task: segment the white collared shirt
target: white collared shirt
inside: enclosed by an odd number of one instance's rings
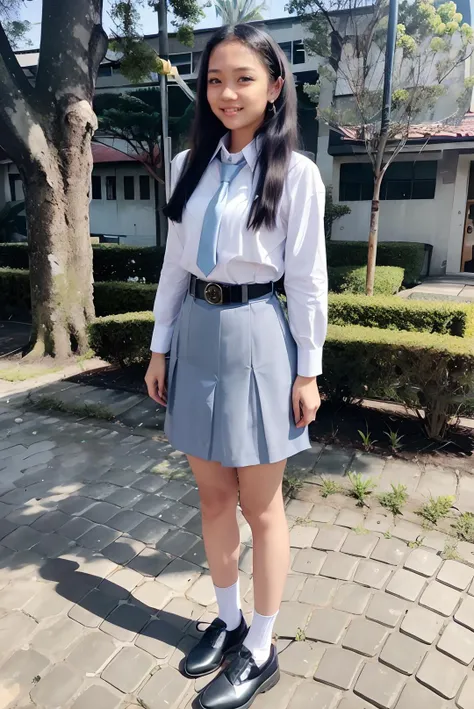
[[[181,223],[170,222],[165,256],[154,306],[155,323],[151,346],[153,352],[167,353],[170,348],[173,331],[188,286],[190,273],[203,280],[235,284],[265,283],[279,280],[284,273],[287,299],[289,326],[298,348],[298,375],[312,377],[322,372],[322,352],[327,326],[327,278],[324,227],[325,188],[316,165],[304,155],[293,151],[276,220],[276,229],[270,230],[263,226],[256,231],[247,229],[246,224],[255,186],[258,180],[258,168],[253,175],[257,160],[257,147],[255,139],[238,154],[230,154],[226,148],[229,138],[228,133],[220,142],[199,183],[184,209]],[[224,161],[238,162],[243,155],[247,164],[230,184],[227,203],[222,216],[217,249],[217,266],[206,278],[196,264],[202,225],[208,204],[220,186],[219,151]],[[183,166],[187,150],[174,157],[171,170],[171,184],[173,189]]]

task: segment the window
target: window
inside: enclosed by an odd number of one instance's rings
[[[193,60],[193,73],[197,73],[199,69],[199,64],[201,59],[202,53],[201,51],[197,52],[193,52],[192,56]]]
[[[169,58],[172,64],[177,67],[180,75],[192,74],[191,66],[192,58],[192,54],[190,53],[171,54]]]
[[[305,50],[304,45],[302,40],[298,40],[293,42],[293,64],[302,64],[306,62],[305,54]]]
[[[141,175],[139,179],[140,195],[140,200],[150,200],[150,178],[145,175]]]
[[[116,200],[116,177],[114,176],[107,176],[106,179],[106,192],[107,200]]]
[[[112,66],[110,65],[100,65],[99,68],[98,73],[98,77],[108,77],[112,76]]]
[[[102,183],[101,176],[97,175],[92,175],[92,200],[98,200],[102,199]]]
[[[380,199],[387,200],[432,199],[435,197],[437,161],[393,162],[388,168],[381,185]],[[346,163],[341,165],[340,176],[340,201],[363,201],[372,199],[373,185],[373,173],[371,163]]]
[[[135,193],[134,176],[124,176],[124,200],[135,200]]]
[[[292,63],[292,43],[293,42],[289,41],[287,42],[279,43],[280,48],[282,49],[287,58],[288,62]]]

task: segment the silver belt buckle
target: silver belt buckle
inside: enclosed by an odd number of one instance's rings
[[[223,304],[223,290],[221,286],[217,283],[210,282],[206,286],[204,292],[204,298],[206,302],[212,305],[218,305]]]

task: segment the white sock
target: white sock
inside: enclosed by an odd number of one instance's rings
[[[273,628],[278,613],[271,616],[264,616],[254,611],[252,622],[249,632],[244,642],[244,646],[251,651],[256,664],[259,667],[263,666],[270,656]]]
[[[240,589],[239,579],[236,583],[229,587],[225,588],[214,587],[218,605],[218,613],[219,617],[226,625],[228,631],[232,631],[240,625],[242,616],[241,610]]]

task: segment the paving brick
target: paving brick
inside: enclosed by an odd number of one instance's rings
[[[335,594],[338,587],[338,582],[335,580],[324,578],[313,578],[309,577],[304,580],[304,584],[298,599],[301,602],[314,605],[315,606],[326,606],[330,604]]]
[[[153,656],[163,662],[169,659],[183,637],[181,629],[171,624],[160,618],[152,620],[141,632],[137,637],[135,641],[135,645]]]
[[[109,686],[104,684],[106,686],[95,684],[87,688],[76,700],[72,706],[72,709],[118,709],[118,708],[122,701],[122,695],[115,692]]]
[[[178,480],[171,480],[161,489],[160,494],[175,501],[181,500],[185,495],[192,491],[196,491],[195,487],[185,482]]]
[[[99,626],[102,631],[122,642],[133,642],[136,636],[149,620],[149,614],[143,609],[130,604],[122,604],[117,607]]]
[[[347,529],[334,526],[327,527],[321,527],[313,543],[313,548],[325,551],[339,551],[346,538],[348,533]]]
[[[189,625],[191,621],[196,621],[200,619],[203,613],[203,607],[187,599],[180,597],[175,597],[165,606],[163,611],[158,616],[175,627],[184,630]]]
[[[458,500],[462,501],[462,508],[464,511],[474,513],[474,482],[471,472],[467,473],[461,473],[458,490]]]
[[[424,535],[424,530],[421,525],[404,519],[398,519],[392,531],[393,536],[398,538],[408,543],[411,542],[415,542],[422,539]]]
[[[285,601],[293,601],[300,600],[299,595],[302,590],[305,580],[300,574],[296,575],[291,575],[291,574],[287,576],[284,589],[282,600]],[[253,600],[253,587],[251,590]],[[250,597],[248,600],[250,601]]]
[[[279,662],[281,670],[291,675],[306,678],[311,678],[317,670],[326,649],[320,644],[309,641],[302,641],[298,642],[294,641],[279,655]]]
[[[114,609],[117,604],[117,599],[100,591],[93,589],[81,600],[80,604],[76,604],[68,613],[69,617],[86,627],[93,628],[98,627],[103,620]]]
[[[469,585],[473,580],[474,576],[474,570],[465,564],[456,561],[448,560],[444,562],[437,576],[437,580],[455,589],[462,591],[466,590]]]
[[[357,618],[352,621],[342,643],[343,647],[368,657],[373,657],[378,654],[387,636],[388,632],[386,628],[377,623],[362,619]]]
[[[367,619],[375,621],[391,628],[395,627],[398,623],[401,617],[406,611],[407,604],[402,600],[387,594],[381,593],[377,593],[372,598],[366,612]]]
[[[83,513],[83,517],[97,524],[103,524],[107,523],[109,519],[115,516],[121,509],[118,505],[113,505],[105,501],[100,501],[93,505]]]
[[[24,607],[24,612],[33,617],[38,621],[64,613],[68,611],[73,606],[73,602],[66,598],[60,595],[54,587],[45,586],[38,589],[37,593]]]
[[[113,492],[118,490],[120,487],[111,483],[101,481],[87,485],[81,490],[81,494],[86,497],[91,498],[95,500],[103,500],[113,493]]]
[[[403,599],[414,601],[419,597],[424,588],[426,583],[424,578],[417,574],[401,569],[400,569],[395,572],[387,586],[386,591],[391,594]]]
[[[207,606],[215,602],[216,598],[215,593],[214,586],[210,575],[202,575],[186,592],[186,596],[191,600],[202,605]],[[293,577],[288,577],[287,582]],[[296,580],[300,581],[299,576]]]
[[[303,681],[297,688],[289,704],[287,709],[308,709],[308,707],[316,707],[319,709],[335,709],[340,698],[340,692],[334,688],[312,681]]]
[[[31,525],[35,529],[43,533],[47,533],[56,531],[70,519],[70,517],[59,510],[54,510],[44,514]]]
[[[151,544],[155,545],[160,539],[166,535],[170,528],[170,526],[159,520],[148,518],[134,527],[130,534],[134,538],[147,544]]]
[[[200,576],[202,569],[198,566],[182,559],[175,559],[159,574],[159,581],[173,590],[177,592],[185,592]]]
[[[183,557],[194,545],[200,541],[200,538],[196,535],[182,529],[177,529],[168,531],[157,543],[156,546],[161,550],[178,557]]]
[[[78,495],[76,496],[68,497],[58,503],[58,508],[66,514],[74,516],[80,515],[84,512],[90,507],[94,504],[94,500],[90,498]]]
[[[355,687],[355,693],[365,699],[371,702],[381,709],[392,709],[395,705],[404,683],[403,676],[391,669],[381,664],[373,665],[367,663],[364,667]]]
[[[399,540],[393,538],[389,539],[381,538],[371,555],[371,559],[395,566],[398,566],[404,560],[408,550],[406,545]]]
[[[135,488],[144,492],[150,493],[154,493],[163,488],[167,483],[167,481],[159,475],[150,473],[150,474],[141,475],[131,486]]]
[[[20,610],[38,593],[38,585],[30,581],[18,580],[8,584],[0,592],[0,609],[11,610]]]
[[[171,500],[156,494],[147,494],[133,506],[133,510],[142,514],[156,518],[161,515],[162,512],[173,504]]]
[[[104,666],[117,650],[117,646],[111,637],[99,631],[93,631],[85,635],[74,647],[67,658],[70,665],[74,667],[83,674],[90,673],[96,673]]]
[[[346,693],[343,698],[341,702],[338,706],[338,709],[371,709],[373,705],[369,705],[369,704],[350,693]]]
[[[2,540],[9,535],[16,529],[18,525],[12,523],[4,519],[0,519],[0,540]]]
[[[410,571],[412,571],[426,577],[430,577],[435,574],[441,564],[441,560],[439,556],[431,552],[424,549],[414,549],[405,561],[404,568]]]
[[[99,586],[99,590],[118,599],[126,599],[133,590],[136,587],[143,581],[143,577],[134,570],[127,568],[120,568],[112,574],[106,579],[102,580]]]
[[[184,527],[192,518],[196,513],[196,509],[178,502],[177,502],[163,510],[159,518],[165,522],[180,527]]]
[[[361,657],[351,652],[337,648],[328,648],[325,653],[314,676],[316,680],[333,686],[340,689],[347,690],[353,685],[360,671],[363,661]]]
[[[376,561],[364,559],[360,561],[354,577],[355,582],[364,586],[377,589],[382,589],[390,577],[392,572],[392,568],[386,564]]]
[[[96,551],[100,551],[106,547],[114,541],[120,536],[120,532],[119,532],[101,524],[97,524],[79,538],[76,542],[81,546]]]
[[[117,490],[106,498],[106,502],[117,506],[121,508],[127,508],[131,507],[140,501],[144,496],[143,492],[129,488],[122,488]]]
[[[108,520],[108,526],[122,532],[129,532],[141,522],[145,521],[147,519],[146,515],[134,510],[125,509],[120,511]]]
[[[474,658],[474,633],[467,629],[455,623],[449,623],[437,644],[437,648],[441,651],[457,660],[463,664],[467,665],[471,663]]]
[[[188,690],[190,682],[176,670],[170,667],[166,666],[155,673],[140,691],[138,697],[150,709],[176,709]]]
[[[385,512],[369,512],[364,522],[364,526],[368,531],[373,532],[384,534],[390,530],[393,526],[393,519],[391,515],[390,516]]]
[[[320,610],[316,609],[313,613],[309,624],[305,632],[307,638],[311,640],[317,640],[321,642],[325,642],[331,644],[337,644],[341,639],[350,621],[350,616],[343,612],[330,609]]]
[[[296,548],[306,548],[311,547],[319,530],[315,527],[300,525],[295,525],[290,532],[290,546]]]
[[[398,703],[396,709],[447,709],[448,706],[444,700],[432,692],[416,682],[413,682],[406,685],[403,690]]]
[[[354,532],[350,532],[342,547],[341,551],[344,553],[359,557],[369,557],[378,542],[379,538],[374,534],[358,534]]]
[[[456,612],[454,617],[457,622],[473,631],[474,631],[474,598],[466,597],[463,601],[461,605]],[[1,593],[0,596],[0,608],[2,604],[1,601]]]
[[[83,627],[66,616],[55,621],[47,627],[42,627],[36,632],[31,641],[31,647],[51,659],[57,659],[62,660],[67,650],[81,635],[83,631]]]
[[[40,541],[32,549],[32,551],[46,558],[54,558],[59,556],[70,548],[74,543],[66,537],[58,533],[51,532],[53,533],[44,534]]]
[[[419,607],[415,607],[409,609],[401,625],[401,631],[414,638],[428,644],[433,643],[438,636],[443,626],[443,619],[437,614]]]
[[[105,556],[118,564],[126,564],[143,551],[146,545],[142,542],[128,537],[123,536],[118,538],[102,550],[102,552]]]
[[[312,509],[309,515],[309,519],[318,523],[333,524],[338,514],[338,509],[327,504],[323,503],[324,504],[315,504]]]
[[[407,488],[408,495],[413,495],[419,482],[421,474],[421,468],[417,463],[407,462],[397,459],[388,460],[385,467],[379,482],[379,491],[384,492],[391,491],[391,485],[404,484]]]
[[[116,655],[102,672],[101,677],[110,684],[125,693],[130,693],[136,690],[139,686],[147,677],[150,673],[156,662],[152,656],[143,650],[137,647],[125,647]]]
[[[292,569],[297,572],[316,575],[320,572],[323,565],[326,560],[327,556],[325,552],[320,551],[313,549],[302,549],[297,553],[292,565]]]
[[[311,608],[306,604],[295,602],[282,603],[274,628],[274,632],[280,637],[294,638],[300,628],[303,631],[311,613]]]
[[[0,617],[0,661],[4,659],[15,648],[27,642],[32,635],[37,629],[37,624],[34,619],[19,612],[15,611]]]
[[[282,673],[278,685],[278,692],[275,697],[275,693],[270,692],[261,694],[257,697],[252,705],[253,709],[287,709],[289,702],[297,687],[300,681],[298,678]]]
[[[85,519],[81,517],[71,517],[60,529],[61,534],[71,540],[76,540],[83,535],[93,527],[95,526],[94,523],[89,520]]]
[[[353,578],[359,563],[359,559],[337,552],[329,552],[327,558],[322,567],[320,572],[321,576],[348,581]]]
[[[440,583],[436,582],[432,582],[425,590],[419,602],[421,605],[437,612],[444,616],[450,616],[455,610],[461,597],[459,592]]]
[[[29,550],[40,541],[42,536],[41,533],[27,526],[20,526],[6,536],[2,540],[2,545],[16,551],[25,551]],[[8,520],[1,520],[5,524]]]
[[[419,682],[431,689],[446,699],[453,699],[458,692],[466,676],[467,670],[457,662],[436,651],[429,653],[418,671],[416,676]]]
[[[155,549],[145,548],[142,552],[133,558],[128,564],[129,567],[146,576],[157,576],[172,562],[172,557],[165,553]]]
[[[456,706],[460,709],[474,709],[474,677],[470,677],[463,686],[462,690],[456,703]]]
[[[411,675],[415,673],[426,654],[427,647],[421,643],[400,633],[395,633],[390,635],[380,654],[380,661],[392,668],[406,675]]]
[[[343,584],[338,590],[334,599],[333,604],[334,609],[358,615],[364,613],[371,596],[371,591],[355,584]]]
[[[174,593],[167,587],[158,582],[158,581],[154,579],[152,580],[147,580],[133,591],[132,596],[137,605],[141,605],[146,609],[148,609],[151,615],[155,614],[157,610],[163,609],[171,599]]]
[[[365,517],[364,513],[358,510],[342,509],[339,514],[336,520],[336,523],[338,526],[345,527],[352,529],[362,527],[364,527]]]
[[[31,699],[39,706],[49,709],[57,709],[66,705],[74,695],[82,684],[83,678],[75,669],[67,663],[62,663],[57,665],[34,686],[30,693]]]

